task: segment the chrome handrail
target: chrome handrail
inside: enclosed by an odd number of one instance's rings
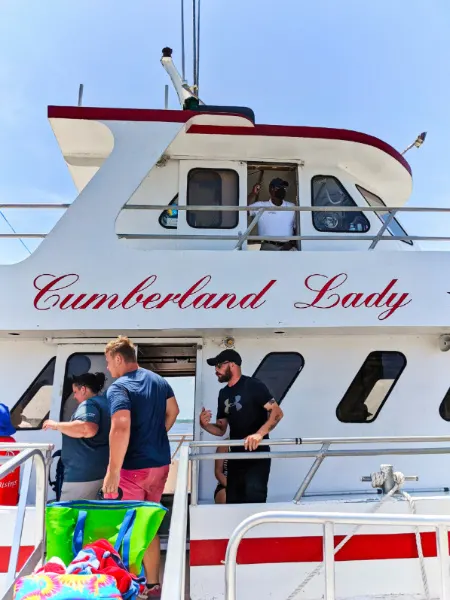
[[[296,505],[301,500],[325,458],[332,457],[387,456],[412,455],[431,455],[450,454],[450,441],[450,436],[399,436],[393,437],[305,438],[268,439],[260,443],[265,446],[321,445],[318,450],[288,450],[284,451],[232,452],[221,453],[220,458],[247,460],[254,459],[315,458],[314,462],[306,474],[292,500]],[[217,453],[199,453],[200,448],[235,447],[244,446],[244,440],[220,440],[214,441],[191,441],[188,446],[193,450],[189,457],[197,466],[199,460],[217,460]],[[331,445],[344,445],[357,444],[378,446],[382,444],[407,444],[410,443],[447,443],[449,446],[439,447],[413,447],[415,446],[362,448],[348,449],[330,449]],[[198,468],[192,468],[191,505],[196,505],[198,501]]]
[[[0,480],[12,472],[23,464],[27,463],[23,474],[12,545],[5,585],[6,589],[1,600],[8,600],[13,599],[14,583],[17,573],[17,565],[26,510],[26,502],[32,469],[34,465],[36,470],[36,482],[35,537],[34,550],[20,571],[19,576],[30,574],[43,559],[45,551],[45,510],[47,502],[47,485],[49,468],[54,444],[38,444],[0,443],[0,451],[20,451],[0,466]]]
[[[325,569],[325,600],[335,600],[334,525],[367,525],[419,527],[433,527],[436,531],[441,580],[441,599],[446,600],[450,597],[450,563],[448,541],[448,529],[450,525],[450,516],[422,515],[396,515],[351,513],[346,514],[322,512],[302,513],[286,511],[268,511],[250,516],[239,524],[233,532],[228,542],[225,559],[225,600],[236,600],[236,563],[238,547],[245,534],[251,529],[259,525],[270,523],[291,524],[321,524],[323,528],[323,538],[324,544],[323,557]]]
[[[171,518],[167,552],[164,573],[164,584],[162,588],[161,600],[185,600],[186,549],[187,526],[188,512],[188,489],[189,467],[189,446],[183,446],[180,451],[180,456]]]

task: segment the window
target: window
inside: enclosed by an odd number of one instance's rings
[[[316,229],[321,232],[346,233],[366,233],[370,229],[370,224],[363,212],[343,212],[338,210],[338,207],[347,207],[358,206],[355,202],[344,188],[338,179],[332,176],[314,176],[311,181],[312,193],[312,207],[336,207],[336,211],[313,212],[313,224]]]
[[[355,186],[370,206],[375,207],[382,206],[386,206],[386,205],[381,198],[358,185]],[[407,233],[400,224],[394,217],[387,229],[394,236],[407,236]],[[380,220],[384,223],[388,219],[390,215],[388,211],[377,211],[375,213]],[[410,240],[400,240],[407,244],[412,245],[414,243]]]
[[[160,225],[164,228],[169,229],[176,229],[178,221],[178,212],[177,208],[168,208],[162,212],[158,220]],[[171,201],[168,206],[177,206],[178,202],[178,193]]]
[[[43,423],[49,416],[51,404],[51,399],[56,357],[53,357],[45,366],[21,397],[11,411],[11,420],[14,426],[17,430],[32,429],[41,429]]]
[[[304,359],[299,353],[293,352],[273,352],[266,355],[256,370],[253,376],[259,379],[266,385],[279,405],[296,379],[303,368],[304,364]]]
[[[376,351],[369,354],[347,391],[336,409],[337,418],[343,423],[358,423],[371,422],[375,420],[399,378],[406,365],[406,357],[400,352]]]
[[[237,173],[231,170],[193,169],[188,173],[187,205],[200,206],[239,206],[239,178]],[[191,211],[187,211],[187,222],[190,227],[196,228],[219,229],[232,229],[238,225],[239,217],[238,211]]]
[[[439,413],[442,419],[447,420],[445,421],[450,421],[450,388],[449,388],[442,401],[439,408]]]
[[[71,378],[75,375],[80,375],[89,372],[103,372],[106,377],[105,385],[101,393],[104,393],[114,380],[106,369],[106,359],[104,353],[75,353],[70,356],[67,360],[63,386],[60,415],[60,421],[68,421],[76,409],[77,403],[73,396]]]

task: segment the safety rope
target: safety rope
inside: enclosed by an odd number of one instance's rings
[[[405,476],[400,472],[394,472],[393,474],[395,485],[380,502],[375,503],[373,508],[369,509],[368,513],[373,514],[377,513],[385,503],[397,493],[404,497],[408,503],[413,514],[417,514],[416,509],[416,505],[412,497],[407,493],[399,488],[405,483]],[[419,528],[416,528],[415,536],[421,572],[422,579],[426,600],[431,600],[423,553],[422,543]],[[321,562],[293,591],[286,600],[293,600],[306,586],[311,580],[321,572],[324,567],[324,561]],[[382,472],[378,472],[371,475],[371,483],[373,488],[380,488],[384,485],[386,478],[386,474]],[[357,532],[364,525],[358,525],[334,548],[334,556],[338,553]]]

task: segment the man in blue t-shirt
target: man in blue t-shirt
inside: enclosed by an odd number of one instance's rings
[[[167,433],[173,425],[179,413],[178,405],[172,389],[165,379],[154,373],[139,367],[134,346],[128,338],[122,336],[108,343],[105,349],[107,367],[113,377],[118,378],[106,391],[111,410],[110,455],[109,465],[103,485],[103,493],[109,497],[116,497],[119,486],[123,490],[123,500],[141,500],[160,502],[168,475],[171,461],[170,446]],[[157,535],[148,548],[143,560],[147,582],[147,597],[158,598],[162,592],[159,581],[160,547]]]

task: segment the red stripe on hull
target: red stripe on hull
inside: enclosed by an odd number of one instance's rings
[[[323,542],[320,536],[312,537],[266,538],[248,538],[243,540],[239,547],[237,559],[238,564],[296,563],[322,562],[323,558]],[[401,534],[355,535],[336,555],[336,561],[381,560],[408,559],[418,558],[415,536],[412,532]],[[190,540],[190,565],[194,567],[199,566],[220,566],[224,560],[228,540],[223,539],[215,540]],[[436,537],[434,532],[423,532],[421,536],[424,557],[437,557]],[[339,544],[345,536],[335,536],[335,545]]]
[[[10,561],[11,547],[9,546],[0,546],[0,573],[7,573],[8,569],[9,559]],[[34,548],[33,546],[21,546],[19,551],[18,564],[18,570],[20,570],[33,552]]]

